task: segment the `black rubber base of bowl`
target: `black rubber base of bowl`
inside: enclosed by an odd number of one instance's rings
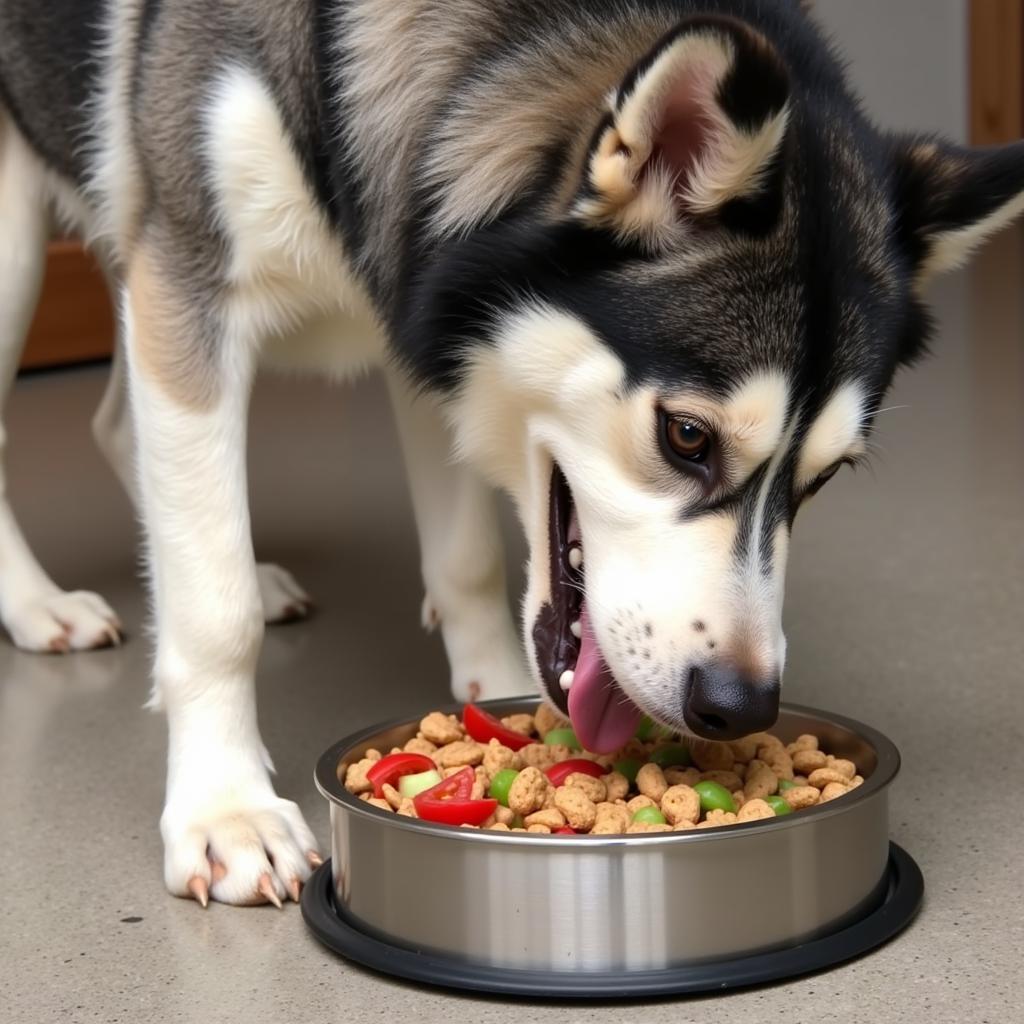
[[[355,962],[373,970],[423,984],[485,993],[552,999],[617,999],[718,992],[773,982],[826,969],[861,956],[893,938],[912,921],[920,907],[924,889],[922,873],[913,858],[900,847],[890,843],[889,888],[881,905],[862,919],[834,933],[794,947],[741,958],[661,970],[635,971],[570,972],[494,968],[470,964],[453,957],[393,945],[363,933],[339,915],[333,899],[330,860],[321,866],[306,885],[301,898],[303,917],[314,935],[330,949]]]

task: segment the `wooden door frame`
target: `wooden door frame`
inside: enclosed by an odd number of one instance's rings
[[[1024,0],[968,0],[970,100],[970,141],[976,145],[990,145],[1008,142],[1024,137]]]

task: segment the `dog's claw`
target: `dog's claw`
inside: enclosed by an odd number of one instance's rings
[[[309,851],[307,854],[307,858],[311,866],[315,869],[321,867],[324,861],[317,851]]]
[[[293,902],[299,903],[301,894],[302,884],[298,878],[294,878],[288,883],[287,888],[289,895]]]
[[[207,882],[201,877],[195,875],[188,883],[187,887],[189,892],[196,901],[206,910],[209,900],[209,892]]]
[[[283,905],[275,890],[271,879],[268,873],[260,876],[258,886],[258,890],[269,902],[273,904],[279,909],[283,909]]]

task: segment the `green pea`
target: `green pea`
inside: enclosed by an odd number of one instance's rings
[[[649,760],[663,768],[678,766],[687,767],[692,763],[688,748],[681,744],[670,744],[655,749],[650,755]]]
[[[647,806],[639,809],[634,813],[632,820],[634,823],[651,824],[667,824],[666,819],[660,810],[657,807]]]
[[[523,818],[519,815],[515,815],[511,823],[510,828],[524,828],[525,824]]]
[[[426,771],[402,776],[398,781],[398,790],[401,797],[412,798],[440,783],[443,779],[438,771],[431,769]]]
[[[643,716],[637,729],[635,735],[638,740],[645,742],[651,740],[670,738],[673,734],[669,729],[655,722],[647,716]]]
[[[787,801],[780,796],[773,795],[765,797],[765,800],[776,814],[776,816],[782,816],[792,813],[793,809]]]
[[[489,792],[490,796],[498,800],[501,805],[508,807],[508,801],[509,791],[514,781],[519,773],[513,769],[502,769],[497,772],[492,779],[489,788]]]
[[[643,765],[639,760],[628,758],[616,762],[613,766],[614,771],[620,773],[629,781],[631,785],[635,783],[638,772]]]
[[[798,783],[791,780],[784,779],[779,781],[778,787],[781,792],[798,787]]]
[[[706,813],[715,810],[735,813],[736,809],[731,793],[723,786],[716,782],[708,780],[699,782],[693,787],[699,796],[702,811]]]
[[[544,743],[548,745],[562,745],[567,746],[574,750],[579,751],[583,749],[573,730],[569,728],[560,728],[549,731],[544,738]]]

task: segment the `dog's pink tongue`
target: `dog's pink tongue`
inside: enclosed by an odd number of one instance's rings
[[[636,732],[641,713],[617,685],[593,635],[584,602],[580,618],[582,632],[580,652],[568,698],[568,706],[571,723],[578,739],[585,749],[600,754],[614,752],[630,740]]]

